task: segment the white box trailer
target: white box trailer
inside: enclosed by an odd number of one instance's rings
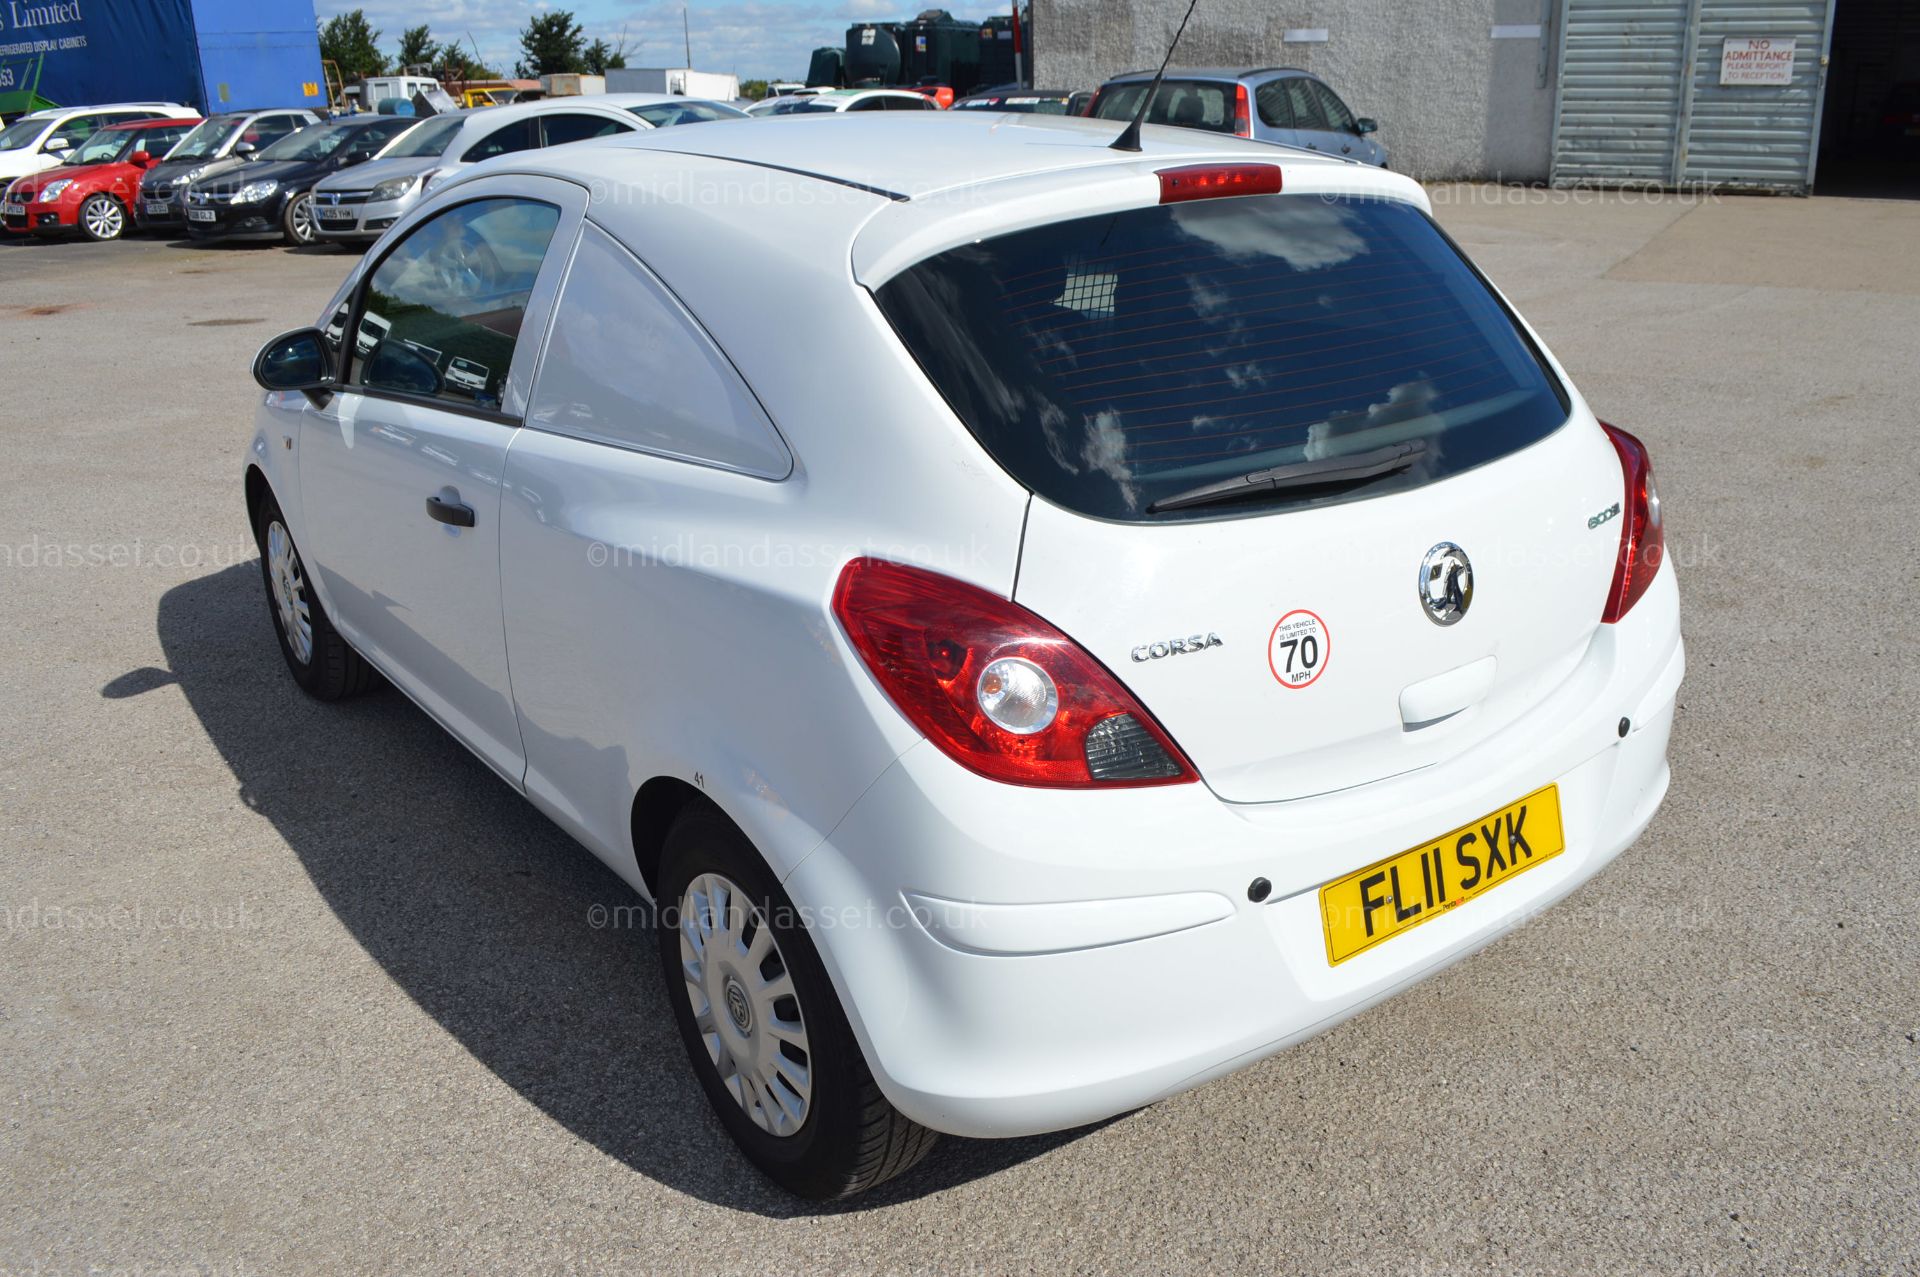
[[[739,77],[728,73],[704,72],[689,68],[623,68],[609,70],[606,77],[608,91],[619,93],[664,93],[727,102],[739,97]]]

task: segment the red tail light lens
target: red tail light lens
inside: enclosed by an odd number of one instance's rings
[[[1277,194],[1282,189],[1282,172],[1276,164],[1195,165],[1157,171],[1161,190],[1159,202],[1163,205],[1193,200],[1231,196]]]
[[[1252,137],[1249,94],[1245,84],[1237,84],[1234,132],[1239,137],[1248,138]]]
[[[1064,788],[1129,787],[1189,783],[1198,778],[1191,764],[1155,720],[1100,663],[1044,619],[1015,603],[936,572],[863,557],[847,564],[839,579],[831,606],[854,647],[892,701],[918,730],[956,762],[989,779],[1027,786]]]
[[[1619,551],[1614,575],[1601,620],[1613,624],[1623,618],[1653,583],[1664,555],[1663,520],[1648,453],[1643,443],[1632,435],[1604,422],[1600,423],[1618,452],[1625,480],[1626,495],[1623,504]]]

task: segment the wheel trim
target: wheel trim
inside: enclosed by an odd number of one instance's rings
[[[729,878],[712,873],[699,875],[688,886],[679,903],[680,952],[685,989],[702,1042],[725,1090],[760,1130],[777,1137],[793,1136],[804,1125],[811,1107],[811,1055],[802,1012],[786,961],[763,915]]]
[[[313,650],[311,611],[306,594],[303,567],[289,535],[281,522],[276,519],[270,523],[267,534],[267,563],[276,613],[283,635],[297,661],[304,666],[311,661]]]
[[[303,244],[311,243],[315,235],[315,228],[310,196],[302,196],[295,201],[290,212],[290,219],[294,238]]]
[[[118,205],[110,199],[101,198],[90,201],[83,210],[86,227],[94,237],[104,239],[117,238],[124,226],[124,217]]]

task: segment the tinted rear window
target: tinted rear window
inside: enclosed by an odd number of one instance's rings
[[[1238,84],[1231,82],[1170,80],[1163,82],[1145,118],[1146,123],[1196,128],[1230,133],[1233,129]],[[1109,87],[1099,95],[1094,114],[1096,118],[1131,120],[1151,82],[1134,82]]]
[[[920,365],[985,448],[1022,484],[1069,509],[1100,518],[1161,520],[1255,513],[1405,490],[1493,460],[1547,436],[1567,419],[1568,401],[1503,306],[1426,216],[1398,201],[1280,195],[1204,200],[1056,223],[955,248],[918,263],[877,290],[879,305]],[[1291,490],[1246,503],[1148,513],[1154,501],[1267,467],[1361,453],[1411,440],[1427,445],[1410,467],[1340,491]]]

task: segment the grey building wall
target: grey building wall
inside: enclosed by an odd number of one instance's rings
[[[1300,66],[1327,80],[1358,115],[1376,117],[1395,169],[1422,178],[1545,180],[1549,172],[1553,104],[1552,54],[1556,0],[1200,0],[1175,57],[1174,65]],[[1186,7],[1186,0],[1033,0],[1036,56],[1035,84],[1047,88],[1092,88],[1113,74],[1156,67]],[[1540,26],[1540,37],[1492,38],[1495,25]],[[1288,42],[1288,31],[1326,29],[1325,43]]]

